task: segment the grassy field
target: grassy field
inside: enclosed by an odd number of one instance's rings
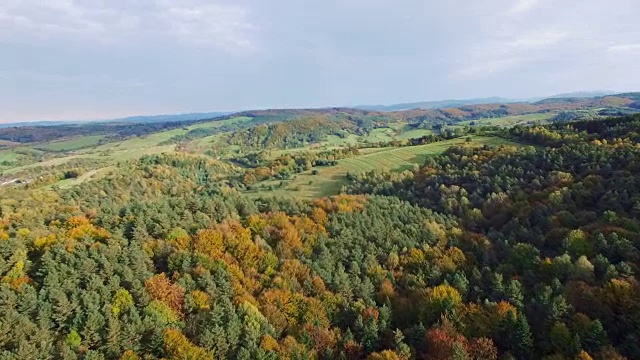
[[[28,163],[31,161],[36,161],[35,159],[40,158],[38,157],[44,153],[42,151],[32,148],[28,146],[20,145],[5,149],[0,150],[0,171],[3,173],[9,173],[14,167],[19,166],[24,163]]]
[[[411,139],[423,137],[423,136],[432,134],[434,132],[428,129],[414,129],[407,127],[406,126],[402,133],[397,136],[396,139],[399,140]]]
[[[360,141],[360,137],[354,134],[350,134],[345,137],[341,137],[336,135],[329,135],[323,143],[322,141],[322,145],[333,146],[354,145]]]
[[[46,190],[50,189],[55,186],[56,187],[63,189],[69,188],[83,183],[87,181],[100,179],[106,176],[111,172],[115,171],[118,168],[115,166],[109,166],[101,168],[92,170],[87,172],[83,174],[77,178],[65,179],[44,187],[42,189]]]
[[[388,125],[390,127],[381,128],[377,128],[371,131],[369,135],[360,137],[359,142],[366,143],[389,142],[395,140],[404,140],[417,138],[434,133],[428,129],[416,129],[406,124],[397,123],[393,123]]]
[[[276,188],[274,190],[258,190],[250,193],[252,194],[285,196],[309,199],[319,197],[338,194],[342,186],[346,184],[346,176],[348,172],[363,172],[375,169],[386,169],[392,171],[412,170],[415,164],[421,165],[427,157],[440,154],[451,146],[466,143],[465,137],[430,144],[408,147],[394,147],[362,149],[363,154],[357,157],[340,160],[337,166],[329,167],[317,167],[318,175],[312,175],[311,170],[297,175],[295,179],[287,181],[285,187],[279,188],[280,180],[270,180],[255,184],[254,188],[259,189],[263,186]],[[470,144],[479,146],[488,145],[494,146],[507,145],[520,145],[504,139],[495,137],[484,137],[474,136]]]
[[[507,126],[511,126],[519,124],[523,124],[529,122],[540,122],[544,123],[551,118],[557,114],[551,113],[536,113],[534,114],[530,114],[513,116],[509,116],[497,118],[489,118],[479,119],[474,121],[476,126],[481,125]],[[458,123],[458,125],[470,125],[473,121],[466,121]]]
[[[222,137],[224,133],[220,133],[214,135],[208,136],[201,138],[189,141],[184,144],[183,145],[186,151],[192,153],[203,153],[207,150],[213,147],[213,145],[218,143]]]
[[[16,153],[13,149],[7,149],[3,150],[0,150],[0,163],[1,163],[5,161],[10,162],[16,160],[20,155]]]
[[[89,136],[83,136],[67,140],[46,143],[46,144],[36,147],[46,151],[68,151],[75,150],[92,146],[97,145],[104,136],[100,135],[93,135]]]
[[[185,134],[190,130],[180,128],[152,134],[144,136],[134,137],[118,142],[109,143],[90,149],[92,151],[119,150],[132,150],[156,146],[160,143],[170,139],[174,136]]]
[[[191,130],[201,128],[214,128],[221,127],[226,125],[230,125],[246,123],[251,121],[254,119],[251,117],[241,116],[239,117],[235,117],[228,119],[216,121],[212,121],[203,123],[195,124],[188,127]]]
[[[366,136],[361,137],[360,142],[368,142],[372,143],[383,142],[387,142],[392,141],[395,137],[395,130],[391,128],[375,128]]]

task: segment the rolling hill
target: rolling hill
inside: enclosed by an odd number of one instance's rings
[[[440,359],[637,359],[640,355],[640,287],[637,278],[640,267],[640,114],[602,119],[605,112],[632,110],[637,99],[632,95],[528,103],[467,105],[457,108],[384,112],[348,108],[252,111],[204,121],[138,124],[130,129],[116,125],[29,127],[6,130],[0,149],[0,346],[6,358],[135,359],[217,359],[429,359],[438,351]]]
[[[183,152],[229,158],[255,151],[293,151],[309,149],[330,149],[356,145],[363,146],[398,144],[432,134],[454,134],[468,127],[489,125],[506,126],[600,118],[613,115],[621,115],[640,111],[640,93],[628,93],[593,97],[550,98],[531,103],[524,102],[483,104],[471,104],[455,107],[393,111],[378,111],[349,108],[295,109],[272,109],[245,111],[209,119],[163,122],[163,116],[144,119],[135,117],[119,122],[68,124],[45,126],[25,126],[0,128],[0,172],[4,173],[4,178],[35,168],[62,164],[75,159],[93,159],[99,162],[101,167],[153,153]],[[199,114],[204,117],[217,114]]]

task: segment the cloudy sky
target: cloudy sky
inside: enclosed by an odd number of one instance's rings
[[[109,118],[130,115],[284,107],[308,107],[407,102],[412,101],[495,96],[518,98],[581,90],[640,90],[640,2],[636,0],[457,0],[438,1],[394,0],[233,0],[2,0],[0,4],[0,121]]]

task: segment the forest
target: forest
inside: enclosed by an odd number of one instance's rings
[[[184,147],[185,151],[156,151],[106,164],[108,158],[75,158],[45,171],[43,167],[22,168],[30,182],[0,187],[0,359],[282,359],[577,360],[640,359],[640,115],[507,126],[461,126],[402,140],[395,138],[365,143],[337,143],[342,138],[367,135],[376,128],[397,121],[398,113],[350,113],[335,109],[309,114],[303,111],[246,113],[222,118],[224,130],[198,130],[197,124],[155,139]],[[304,172],[322,172],[345,161],[382,149],[445,144],[455,139],[460,141],[403,172],[380,168],[362,172],[350,172],[339,194],[308,199],[247,192],[256,183],[272,179],[283,181]],[[199,154],[193,142],[205,136],[244,150],[225,157],[212,150]],[[103,175],[65,187],[60,182],[82,178],[102,166],[109,169]],[[569,111],[578,105],[555,102],[554,111]],[[478,136],[501,140],[501,145],[478,143]],[[288,121],[255,120],[257,116],[285,116]],[[331,147],[303,147],[332,138]],[[493,107],[478,104],[473,111],[495,111]],[[21,138],[6,130],[6,138],[20,143]],[[625,98],[621,106],[638,100]]]

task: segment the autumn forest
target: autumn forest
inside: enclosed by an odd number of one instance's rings
[[[640,359],[640,116],[604,113],[593,118],[565,117],[497,123],[495,119],[523,114],[492,114],[465,115],[460,109],[455,120],[426,113],[408,120],[397,114],[349,112],[302,114],[244,114],[229,116],[208,127],[198,123],[106,128],[114,142],[167,130],[170,134],[156,140],[159,151],[141,151],[139,156],[112,158],[110,154],[125,154],[127,143],[118,147],[103,139],[93,156],[77,149],[60,151],[69,158],[38,168],[38,161],[50,159],[40,150],[30,150],[36,158],[16,158],[12,166],[24,166],[12,174],[8,164],[2,177],[12,182],[0,189],[0,359],[380,359],[479,360],[516,359],[581,360]],[[82,136],[97,132],[93,129],[66,127],[26,132],[6,131],[7,141],[28,143],[66,132]],[[349,164],[372,164],[392,155],[414,164],[403,168],[371,167],[356,172]],[[398,121],[408,121],[413,125],[399,130]],[[417,136],[403,138],[402,130]]]

